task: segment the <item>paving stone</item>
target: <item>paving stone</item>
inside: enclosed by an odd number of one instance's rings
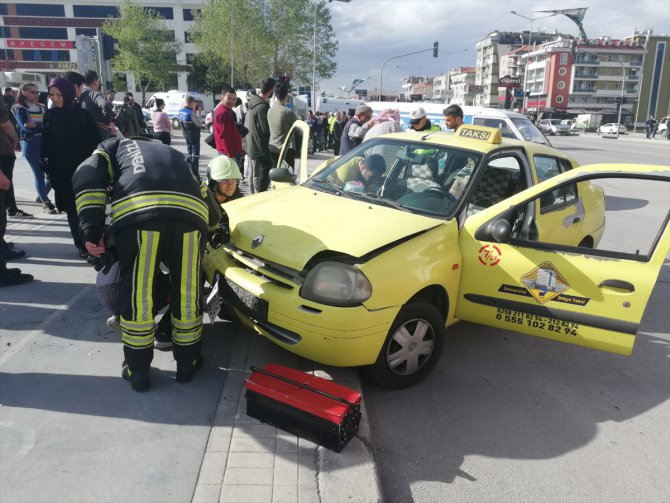
[[[298,488],[295,486],[279,486],[275,485],[273,488],[272,499],[272,503],[298,503],[299,499],[298,492]]]
[[[298,457],[297,453],[293,454],[287,453],[279,453],[275,455],[274,464],[274,486],[285,486],[287,485],[297,487],[298,481]]]
[[[243,467],[266,468],[273,468],[275,464],[275,454],[268,452],[232,452],[228,454],[227,469],[231,467]]]
[[[232,438],[231,443],[230,452],[274,452],[276,443],[275,438],[258,438],[258,439],[250,437],[240,437],[236,438]]]
[[[233,426],[228,426],[216,425],[212,427],[208,441],[207,447],[207,451],[219,451],[228,452],[232,435]]]
[[[251,484],[256,485],[273,485],[273,468],[228,467],[225,471],[225,475],[223,481],[224,486],[231,485],[247,485]]]
[[[192,503],[218,503],[219,501],[221,486],[220,484],[215,484],[213,485],[196,485],[195,492],[193,498]]]
[[[240,425],[236,424],[232,433],[233,438],[242,437],[267,438],[274,438],[276,435],[277,429],[273,426],[265,424],[256,425],[252,424]]]
[[[226,465],[227,456],[227,452],[205,452],[198,479],[198,485],[221,484]]]
[[[250,485],[224,485],[221,490],[220,503],[272,503],[272,486]]]

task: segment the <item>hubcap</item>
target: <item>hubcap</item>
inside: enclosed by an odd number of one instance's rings
[[[394,334],[388,347],[386,356],[389,367],[394,373],[401,375],[408,375],[416,373],[428,360],[433,351],[435,342],[435,335],[429,323],[424,320],[418,319],[406,321]]]

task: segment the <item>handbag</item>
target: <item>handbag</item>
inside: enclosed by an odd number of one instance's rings
[[[212,148],[216,149],[216,145],[215,138],[213,133],[210,133],[206,138],[205,136],[204,142]]]

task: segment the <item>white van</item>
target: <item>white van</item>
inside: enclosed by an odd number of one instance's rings
[[[180,129],[178,117],[179,110],[185,106],[187,97],[192,96],[195,98],[198,107],[201,120],[204,128],[205,119],[203,97],[198,93],[186,92],[174,90],[169,90],[171,91],[154,93],[145,104],[144,109],[150,112],[155,109],[155,103],[156,99],[163,99],[165,103],[164,111],[171,120],[173,129]]]
[[[503,136],[523,140],[549,145],[549,141],[531,121],[524,115],[513,111],[482,107],[462,106],[464,115],[463,120],[464,124],[469,124],[500,128]],[[433,125],[439,125],[443,131],[448,131],[444,120],[443,111],[448,105],[438,103],[420,102],[367,102],[375,114],[379,113],[386,109],[398,109],[401,117],[401,131],[409,128],[409,115],[415,108],[422,107],[426,112],[427,117]]]
[[[317,106],[316,111],[324,113],[327,112],[345,112],[351,116],[353,115],[355,110],[358,105],[363,103],[365,101],[352,98],[317,97]]]

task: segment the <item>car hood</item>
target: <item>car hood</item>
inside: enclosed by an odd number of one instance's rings
[[[322,192],[300,186],[262,192],[223,205],[229,217],[232,243],[237,248],[260,258],[300,271],[315,254],[325,250],[360,257],[381,247],[442,224],[443,220],[419,215]]]

